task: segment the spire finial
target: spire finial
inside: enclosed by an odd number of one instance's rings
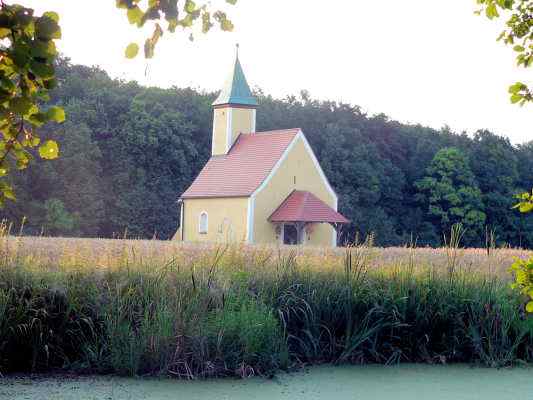
[[[240,57],[239,56],[239,43],[236,43],[236,58]]]

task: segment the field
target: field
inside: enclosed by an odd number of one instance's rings
[[[158,241],[49,238],[4,236],[0,240],[0,373],[53,371],[132,375],[163,375],[186,379],[202,377],[270,375],[280,370],[289,370],[312,364],[394,364],[406,362],[440,364],[467,363],[491,366],[516,365],[533,361],[533,324],[523,311],[523,299],[509,287],[509,267],[514,257],[530,257],[532,252],[514,249],[461,249],[455,245],[441,249],[419,248],[375,248],[370,241],[345,249],[253,247],[238,244],[204,246]]]

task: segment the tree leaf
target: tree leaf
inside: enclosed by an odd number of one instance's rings
[[[126,48],[125,53],[125,57],[129,59],[132,59],[136,57],[139,51],[139,47],[138,44],[134,43],[130,43]]]
[[[56,12],[52,11],[48,11],[43,14],[43,16],[45,16],[51,19],[57,23],[59,23],[59,16]]]
[[[35,33],[38,38],[47,39],[61,39],[61,30],[58,24],[54,19],[49,16],[43,15],[42,17],[38,18],[35,24]]]
[[[46,113],[46,114],[49,120],[54,121],[58,123],[61,123],[65,121],[65,112],[63,108],[56,106],[52,106]]]
[[[196,4],[191,0],[186,0],[184,8],[186,12],[190,14],[194,12],[196,8]]]
[[[13,98],[9,103],[12,110],[16,113],[21,115],[25,115],[29,112],[32,107],[33,104],[30,99],[29,99],[25,97],[16,97],[18,98]]]
[[[56,142],[52,140],[48,140],[42,144],[39,148],[39,155],[44,159],[51,160],[57,158],[59,154],[59,150],[58,146]]]
[[[143,11],[137,6],[128,9],[127,14],[128,20],[130,24],[136,24],[140,26],[142,23],[142,19],[144,15]]]
[[[31,71],[38,77],[42,78],[43,79],[49,79],[53,78],[55,73],[53,65],[41,62],[36,61],[32,61],[30,64]]]

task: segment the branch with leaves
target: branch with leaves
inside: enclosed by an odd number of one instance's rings
[[[150,0],[146,1],[136,0],[116,0],[117,8],[125,10],[129,23],[140,28],[151,22],[153,25],[153,34],[145,40],[144,47],[144,54],[145,58],[153,58],[155,47],[165,31],[174,33],[178,27],[186,30],[190,30],[189,39],[194,41],[194,35],[191,30],[197,25],[200,25],[202,33],[207,33],[217,24],[222,31],[233,31],[233,25],[226,13],[220,9],[213,11],[209,3],[199,4],[191,0]],[[126,47],[125,54],[127,58],[134,58],[139,54],[140,46],[136,43],[131,43]],[[225,2],[232,5],[236,4],[237,0],[225,0]]]
[[[58,13],[46,12],[40,16],[34,15],[34,10],[17,4],[10,5],[0,0],[0,207],[4,204],[6,199],[15,200],[14,190],[8,181],[9,173],[12,169],[25,169],[36,156],[49,160],[57,158],[59,154],[58,144],[50,139],[41,144],[37,129],[49,122],[62,123],[65,119],[65,111],[59,107],[44,107],[50,99],[49,93],[56,85],[54,65],[58,54],[55,41],[61,38]],[[144,58],[152,58],[157,44],[164,32],[163,26],[166,20],[165,30],[172,33],[179,27],[190,31],[199,24],[203,33],[209,32],[213,26],[218,25],[222,31],[232,31],[233,25],[223,10],[212,11],[209,3],[199,5],[191,0],[115,0],[117,8],[125,9],[129,23],[142,28],[149,22],[154,25],[153,34],[144,42]],[[127,58],[133,58],[139,53],[139,44],[133,43],[127,46],[125,53]],[[225,0],[229,5],[234,5],[237,0]],[[192,32],[189,39],[193,39]]]
[[[528,68],[533,66],[533,0],[476,0],[481,7],[477,12],[479,14],[485,14],[487,18],[492,19],[499,18],[502,14],[506,15],[506,27],[502,33],[498,36],[498,41],[502,41],[507,45],[513,46],[513,49],[516,53],[516,62],[519,67]],[[517,82],[509,87],[510,99],[513,104],[516,103],[522,105],[533,101],[533,88],[521,82]]]
[[[65,113],[61,107],[50,107],[45,110],[42,105],[50,99],[48,92],[56,86],[54,64],[57,54],[55,41],[61,38],[61,30],[59,26],[59,16],[53,12],[46,12],[41,16],[35,16],[33,10],[19,5],[8,5],[1,1],[0,7],[0,79],[0,206],[8,199],[15,200],[14,190],[6,180],[10,170],[14,168],[25,169],[37,154],[44,159],[54,159],[59,155],[58,144],[50,139],[42,143],[36,129],[51,121],[59,123],[65,121]]]
[[[518,289],[523,294],[529,298],[529,300],[526,305],[526,311],[533,314],[533,257],[526,260],[517,258],[511,267],[511,271],[515,274],[515,281],[512,285],[513,289]],[[532,191],[519,194],[515,197],[520,201],[513,207],[524,213],[528,213],[533,212],[533,189]]]

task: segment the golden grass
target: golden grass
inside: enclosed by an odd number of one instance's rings
[[[0,262],[5,265],[22,265],[51,270],[77,268],[98,270],[128,266],[148,266],[165,265],[171,262],[177,265],[188,266],[200,266],[210,264],[213,257],[218,253],[224,252],[224,261],[220,264],[263,265],[267,268],[283,255],[294,254],[298,264],[319,268],[325,268],[342,265],[345,252],[343,248],[294,247],[290,246],[253,246],[242,244],[223,245],[219,244],[196,244],[173,241],[147,240],[67,238],[10,236],[1,236],[0,241]],[[392,247],[382,248],[362,246],[371,268],[384,268],[404,266],[443,269],[450,268],[450,264],[454,262],[454,268],[475,272],[490,273],[505,277],[509,277],[508,268],[515,257],[525,258],[533,256],[533,251],[506,248],[496,249],[469,249]]]

